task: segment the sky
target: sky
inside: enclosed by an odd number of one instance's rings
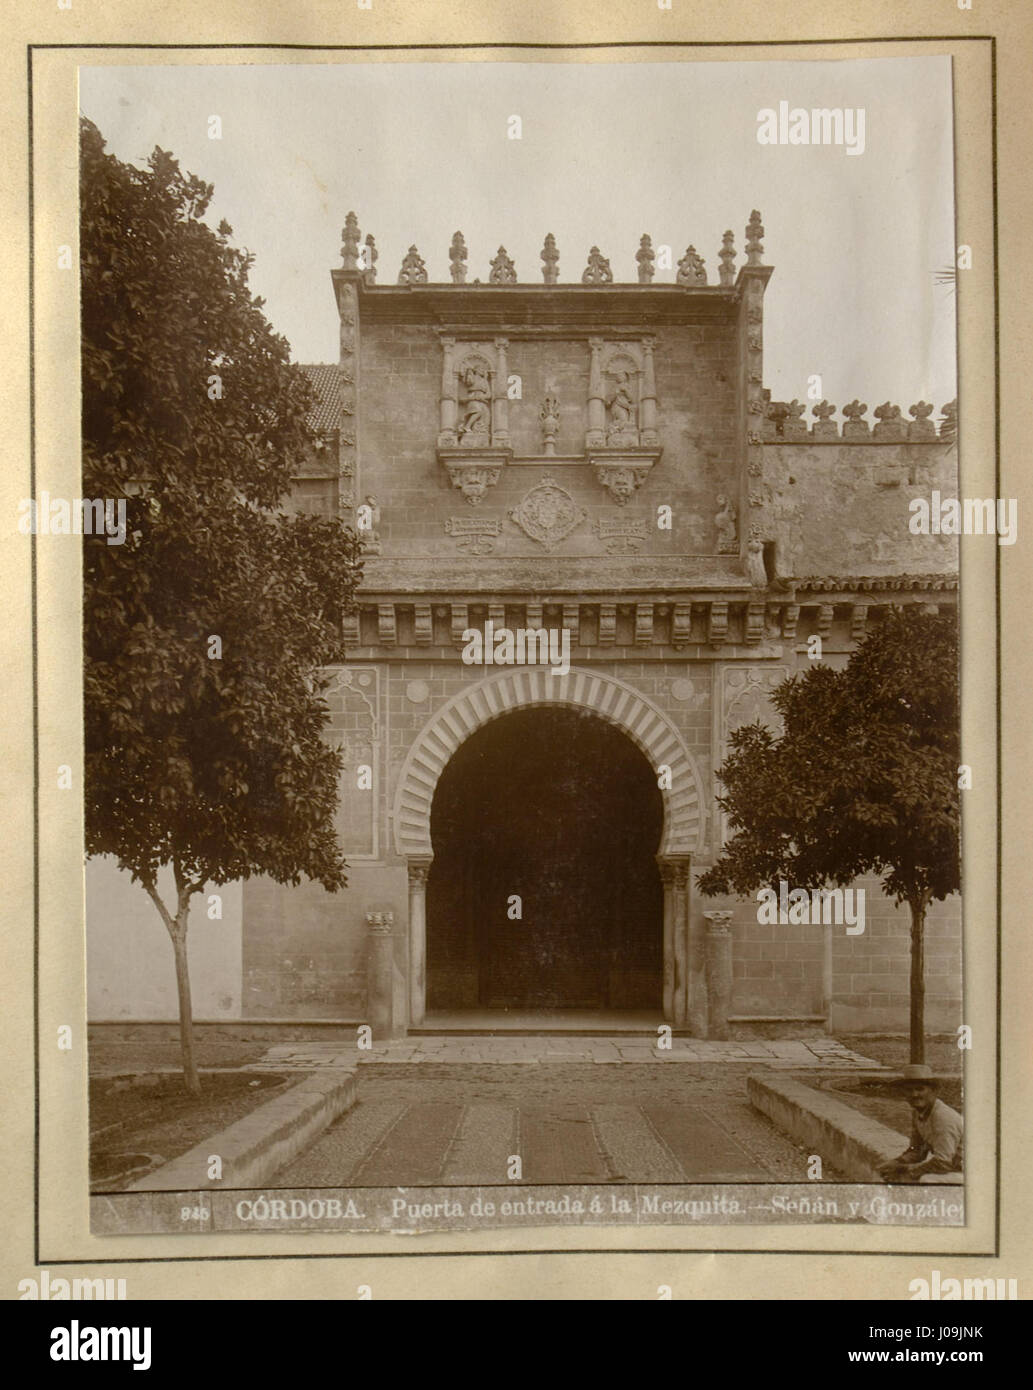
[[[731,227],[741,265],[747,217],[757,207],[765,227],[763,263],[775,266],[765,302],[765,381],[775,399],[805,398],[810,376],[821,375],[823,396],[839,405],[858,397],[872,408],[888,399],[904,409],[921,398],[939,406],[955,396],[955,298],[934,276],[954,261],[953,150],[950,59],[943,56],[862,60],[779,62],[322,62],[298,65],[82,67],[79,108],[98,125],[112,154],[138,164],[159,144],[216,189],[207,219],[229,221],[236,242],[256,254],[250,281],[274,327],[289,339],[295,361],[336,361],[338,329],[329,271],[340,262],[340,230],[349,209],[376,239],[378,283],[394,283],[407,247],[417,245],[433,282],[449,280],[448,248],[454,231],[462,230],[469,252],[469,278],[487,279],[491,257],[504,244],[522,281],[542,283],[539,253],[547,231],[557,238],[560,281],[579,281],[593,244],[609,259],[617,282],[637,279],[635,255],[642,232],[672,247],[675,264],[692,242],[716,284],[722,233]],[[843,146],[759,144],[758,112],[783,100],[791,106],[865,109],[865,150],[850,156]],[[507,138],[513,115],[520,116],[522,139]],[[212,115],[220,116],[222,139],[208,138]],[[674,269],[657,272],[654,283],[674,280]]]

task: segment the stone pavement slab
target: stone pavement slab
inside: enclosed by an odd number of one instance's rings
[[[358,1170],[371,1152],[378,1146],[406,1112],[406,1105],[398,1101],[378,1101],[374,1099],[362,1102],[349,1113],[347,1125],[337,1124],[320,1136],[301,1154],[281,1171],[290,1173],[291,1185],[304,1186],[325,1184],[327,1171],[339,1175],[341,1184],[352,1183]]]
[[[463,1107],[456,1104],[412,1104],[389,1130],[377,1148],[358,1169],[355,1180],[358,1185],[390,1186],[432,1184],[440,1173],[443,1153],[447,1152],[459,1129],[463,1114]]]
[[[507,1172],[509,1157],[518,1150],[518,1113],[512,1106],[490,1102],[478,1102],[466,1106],[459,1129],[444,1160],[444,1168],[450,1183],[475,1185],[484,1180],[485,1174],[494,1174],[499,1182]]]
[[[703,1107],[697,1106],[669,1107],[647,1106],[642,1111],[684,1173],[706,1173],[706,1181],[736,1181],[763,1173],[751,1155],[713,1120]]]
[[[593,1117],[600,1146],[609,1158],[615,1179],[633,1174],[638,1182],[666,1183],[682,1182],[683,1170],[646,1115],[636,1107],[625,1105],[600,1105],[593,1108]]]

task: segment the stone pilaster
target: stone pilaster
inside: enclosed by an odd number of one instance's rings
[[[745,571],[756,586],[766,588],[767,580],[762,559],[763,541],[771,539],[771,520],[767,511],[768,491],[764,484],[764,458],[763,439],[766,405],[763,394],[763,304],[767,283],[774,269],[762,263],[764,229],[758,211],[752,211],[746,230],[746,262],[739,270],[735,285],[741,294],[740,339],[741,403],[740,485],[738,501],[740,557]]]
[[[338,464],[339,512],[343,520],[353,525],[357,480],[358,450],[358,425],[357,406],[359,345],[357,281],[362,277],[359,271],[340,282],[339,295],[340,334],[339,372],[341,421],[339,433]]]

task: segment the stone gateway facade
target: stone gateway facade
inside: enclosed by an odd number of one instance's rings
[[[742,264],[725,232],[715,284],[691,246],[671,283],[654,283],[651,241],[641,238],[638,283],[616,284],[598,247],[572,282],[560,281],[556,242],[546,237],[538,283],[523,281],[502,247],[483,281],[470,278],[461,234],[449,249],[450,281],[432,283],[417,248],[410,248],[395,284],[377,284],[375,246],[350,214],[333,283],[340,322],[340,363],[308,368],[318,392],[321,442],[295,482],[297,508],[350,517],[366,540],[359,610],[347,621],[347,662],[331,673],[331,733],[346,757],[337,827],[349,862],[349,887],[339,894],[256,879],[223,891],[222,919],[195,908],[191,952],[199,1019],[369,1022],[380,1036],[485,1013],[637,1014],[698,1036],[720,1037],[745,1022],[821,1022],[831,1030],[907,1030],[909,920],[868,880],[865,929],[758,923],[757,903],[705,900],[694,884],[725,836],[715,777],[737,726],[772,719],[771,688],[816,658],[840,666],[888,604],[955,605],[956,538],[910,534],[908,501],[957,491],[954,403],[934,422],[932,405],[850,404],[773,402],[764,386],[764,299],[772,268],[764,263],[760,214],[751,214]],[[149,937],[128,971],[148,986],[125,987],[127,931],[162,933],[151,903],[103,863],[88,867],[90,1008],[93,1019],[174,1018],[172,967]],[[933,905],[926,926],[927,1017],[930,1030],[953,1029],[961,1017],[960,903]]]

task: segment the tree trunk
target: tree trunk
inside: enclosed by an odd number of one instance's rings
[[[156,882],[144,882],[145,889],[151,897],[168,932],[173,946],[178,995],[181,1054],[185,1087],[190,1094],[199,1095],[201,1090],[194,1052],[192,1008],[187,948],[189,901],[196,887],[182,880],[178,867],[174,865],[177,894],[176,915],[173,919],[157,891]]]
[[[924,926],[928,897],[924,895],[911,901],[910,1036],[910,1063],[925,1063],[924,1033],[924,1007],[925,997],[924,974]]]
[[[178,914],[172,938],[174,952],[179,1008],[179,1019],[181,1050],[185,1087],[191,1095],[199,1095],[201,1087],[195,1061],[191,996],[187,950],[187,919],[188,907],[184,906]]]

